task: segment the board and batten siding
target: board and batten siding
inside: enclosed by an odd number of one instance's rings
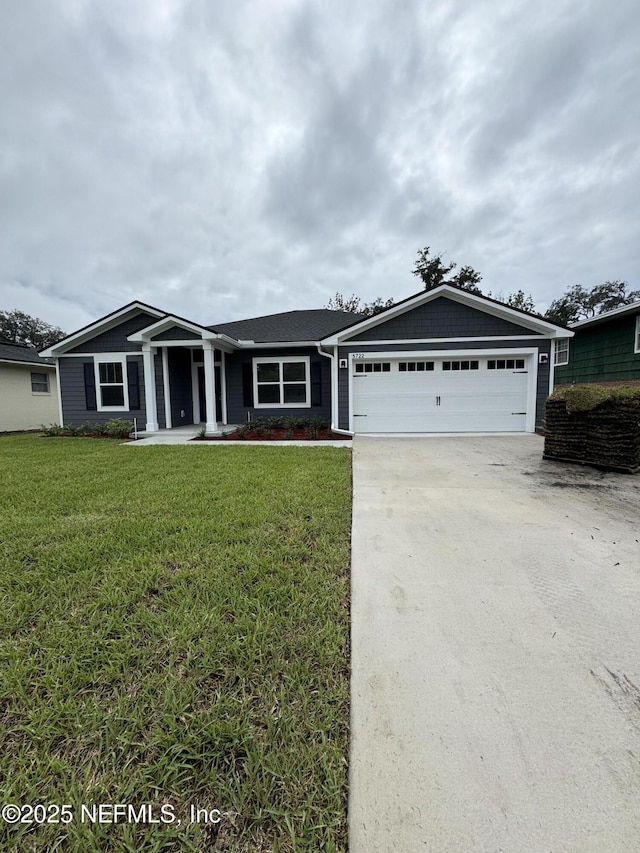
[[[575,336],[569,340],[569,364],[556,367],[554,379],[556,385],[563,384],[634,380],[640,381],[640,353],[634,353],[637,314],[615,319],[583,329],[575,328]]]
[[[450,350],[478,350],[486,349],[493,351],[500,349],[537,348],[539,353],[550,354],[551,340],[543,338],[533,337],[529,339],[510,340],[506,339],[488,342],[480,342],[476,340],[451,342],[445,339],[427,344],[417,344],[413,343],[384,345],[384,350],[391,356],[407,351],[420,351],[426,354],[431,351]],[[338,370],[338,428],[349,430],[349,367]],[[549,392],[549,359],[546,364],[538,364],[538,370],[536,394],[536,411],[535,422],[537,427],[541,427],[544,416],[544,405]],[[338,348],[337,359],[348,359],[352,352],[380,352],[383,347],[379,344],[355,344],[351,342]]]
[[[441,338],[524,335],[535,338],[535,333],[529,329],[445,297],[440,297],[375,326],[350,339],[350,342],[382,340],[418,340],[432,338]]]

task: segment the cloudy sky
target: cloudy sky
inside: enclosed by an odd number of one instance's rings
[[[640,288],[640,8],[635,0],[477,0],[232,0],[45,0],[0,4],[0,309],[18,308],[71,331],[136,298],[206,323],[324,305],[334,293],[401,299],[421,289],[411,270],[422,246],[483,273],[483,289],[505,294],[520,288],[532,294],[539,310],[575,282],[589,287],[609,279],[623,279]]]

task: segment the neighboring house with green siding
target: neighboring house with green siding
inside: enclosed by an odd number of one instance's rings
[[[574,335],[572,339],[559,339],[555,341],[555,384],[629,382],[640,384],[640,300],[571,325]]]

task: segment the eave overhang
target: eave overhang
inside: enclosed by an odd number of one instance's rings
[[[571,329],[580,329],[584,327],[595,325],[620,318],[629,315],[640,314],[640,300],[600,314],[592,318],[588,318],[571,324]]]
[[[436,288],[419,293],[375,315],[346,328],[341,331],[322,340],[321,345],[332,346],[346,343],[352,338],[407,312],[438,298],[444,297],[500,318],[530,330],[535,334],[547,338],[569,338],[574,336],[572,331],[535,316],[450,285],[444,284]]]
[[[34,366],[44,368],[48,368],[55,371],[56,367],[55,363],[42,360],[43,361],[32,361],[0,358],[0,363],[29,367],[33,367]]]
[[[157,346],[176,345],[189,346],[189,340],[156,340],[157,336],[175,327],[193,334],[194,341],[210,341],[218,348],[227,351],[231,351],[239,348],[239,343],[227,335],[213,331],[205,327],[168,313],[156,322],[127,337],[130,342]]]
[[[158,317],[165,317],[165,312],[141,302],[134,301],[96,321],[69,335],[61,341],[41,351],[39,356],[55,358],[65,354],[69,350],[118,325],[130,317],[143,312]]]

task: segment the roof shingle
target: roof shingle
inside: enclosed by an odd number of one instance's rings
[[[29,363],[36,364],[53,364],[52,360],[48,358],[41,358],[38,354],[38,350],[32,347],[12,343],[0,342],[0,361],[8,361]]]
[[[250,340],[261,343],[305,341],[318,341],[364,318],[361,314],[323,309],[312,309],[310,310],[299,310],[208,326],[209,330],[226,334],[238,340]]]

